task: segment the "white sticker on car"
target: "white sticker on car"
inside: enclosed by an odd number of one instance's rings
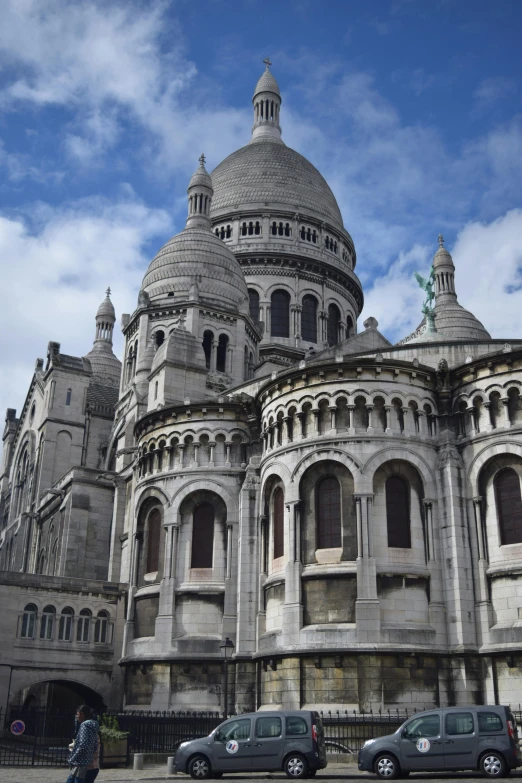
[[[234,754],[238,752],[239,746],[238,742],[235,740],[229,740],[226,745],[226,749],[229,754]]]
[[[424,753],[428,752],[430,748],[430,743],[428,739],[424,738],[421,738],[417,740],[416,746],[419,752]]]

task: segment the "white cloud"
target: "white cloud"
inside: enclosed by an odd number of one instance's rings
[[[516,91],[516,84],[513,80],[502,77],[482,79],[474,93],[475,105],[474,110],[481,113],[491,110],[497,103],[505,98],[513,95]]]
[[[522,310],[522,209],[509,210],[504,216],[488,223],[468,222],[459,233],[455,245],[451,251],[456,268],[455,282],[459,303],[474,314],[484,325],[494,338],[513,338],[519,334],[519,317]],[[421,307],[423,296],[413,276],[413,271],[428,272],[433,248],[415,246],[407,253],[403,253],[391,265],[387,273],[377,279],[371,289],[367,293],[362,321],[371,315],[377,318],[380,328],[393,342],[406,336],[418,326],[422,319]]]
[[[34,204],[30,214],[20,217],[0,217],[0,271],[3,279],[9,281],[0,311],[0,347],[2,374],[0,393],[0,410],[10,407],[20,408],[29,382],[36,357],[44,356],[48,340],[61,341],[63,353],[85,355],[90,349],[94,335],[94,316],[108,284],[113,288],[113,299],[118,316],[134,307],[139,286],[150,259],[146,243],[156,240],[158,249],[172,230],[171,220],[165,212],[148,208],[128,192],[122,194],[120,201],[112,204],[98,198],[72,203],[65,209],[55,209],[43,204]],[[116,329],[117,349],[121,348],[121,334]]]

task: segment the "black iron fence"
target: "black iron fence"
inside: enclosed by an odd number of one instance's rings
[[[0,738],[0,765],[27,766],[67,766],[68,746],[74,734],[74,715],[45,708],[16,709],[12,707],[5,716],[3,733]],[[120,729],[129,733],[128,752],[172,754],[182,741],[207,736],[224,718],[219,712],[169,712],[136,711],[120,712],[110,711],[110,715],[116,717]],[[348,753],[357,753],[367,739],[391,733],[417,711],[394,711],[362,713],[347,711],[326,711],[321,713],[327,752],[335,754]],[[512,710],[520,731],[522,726],[522,709]]]

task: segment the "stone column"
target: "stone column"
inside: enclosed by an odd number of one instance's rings
[[[320,413],[320,409],[318,408],[314,408],[316,409],[312,409],[313,419],[313,431],[312,435],[317,437],[320,433],[319,419]]]
[[[211,350],[211,356],[210,367],[212,371],[216,371],[217,369],[217,353],[218,341],[214,340],[212,341]]]
[[[422,437],[426,437],[425,415],[424,411],[418,410],[417,413],[417,418],[418,434]]]
[[[173,467],[175,450],[174,447],[170,446],[166,446],[166,465],[168,470],[171,470]]]
[[[473,517],[475,525],[475,544],[472,548],[472,555],[477,562],[474,568],[475,594],[475,612],[479,642],[483,644],[491,643],[490,630],[493,620],[492,606],[490,599],[487,572],[488,566],[486,536],[484,520],[484,499],[480,496],[472,497],[473,510]]]
[[[290,433],[290,424],[292,420],[292,416],[285,416],[283,419],[283,430],[282,445],[284,446],[291,442]]]
[[[227,441],[225,444],[226,448],[225,467],[231,467],[230,457],[231,449],[231,445],[232,445],[230,441]]]
[[[374,405],[372,404],[368,404],[367,403],[366,408],[368,415],[368,425],[367,430],[368,434],[374,434],[373,419],[372,413],[373,414]]]
[[[347,407],[349,419],[349,424],[348,433],[351,435],[355,434],[354,421],[354,415],[355,405],[351,404],[348,404]]]
[[[336,405],[331,405],[330,407],[329,405],[330,415],[330,428],[331,434],[335,434],[337,429],[336,424],[336,417],[337,409]]]
[[[299,423],[299,435],[300,439],[304,439],[304,420],[305,414],[302,412],[296,412],[296,417]]]
[[[232,525],[228,524],[226,526],[226,537],[227,551],[226,569],[225,578],[230,579],[232,575],[232,545],[233,529]]]
[[[501,399],[503,406],[502,417],[503,415],[503,422],[502,426],[506,428],[511,427],[511,422],[509,414],[509,410],[508,406],[510,398],[506,397]]]
[[[283,645],[287,647],[299,644],[300,632],[303,622],[303,609],[301,597],[301,575],[302,567],[298,555],[300,548],[297,541],[299,514],[299,500],[285,502],[286,515],[285,513],[285,526],[288,532],[288,558],[285,570],[285,596],[283,608]],[[299,697],[296,693],[296,704],[298,705]]]
[[[377,595],[376,561],[373,555],[372,517],[373,501],[373,494],[355,494],[358,540],[356,621],[357,641],[376,643],[380,641],[380,607]]]
[[[193,465],[194,467],[198,467],[199,463],[199,452],[200,444],[198,443],[194,443],[194,460]]]
[[[486,401],[488,402],[484,402],[484,407],[486,410],[486,416],[485,431],[490,433],[493,429],[492,412],[492,406],[490,401]]]
[[[466,409],[469,415],[470,435],[473,438],[477,433],[476,427],[475,412],[476,412],[474,406],[470,406]]]
[[[182,469],[183,467],[183,460],[185,445],[183,444],[178,444],[179,456],[179,468]]]
[[[424,499],[423,503],[424,505],[424,512],[426,528],[425,533],[426,539],[425,543],[426,557],[427,562],[436,560],[435,553],[434,539],[433,522],[433,516],[432,512],[433,508],[433,501],[429,499]]]
[[[389,434],[392,432],[391,423],[391,406],[386,406],[385,404],[384,408],[385,414],[385,432]]]
[[[213,467],[215,466],[214,455],[216,443],[212,441],[209,441],[209,467]]]
[[[483,499],[480,495],[472,498],[473,503],[475,526],[477,540],[478,554],[479,560],[486,560],[485,551],[485,543],[483,517]]]
[[[410,410],[408,406],[404,406],[402,407],[403,419],[403,434],[407,434],[409,429],[409,425],[410,419],[409,414]]]

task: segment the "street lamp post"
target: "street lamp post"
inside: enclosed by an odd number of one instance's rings
[[[224,661],[224,717],[228,718],[228,658],[233,654],[234,644],[230,638],[226,637],[224,641],[220,643],[220,648]]]

